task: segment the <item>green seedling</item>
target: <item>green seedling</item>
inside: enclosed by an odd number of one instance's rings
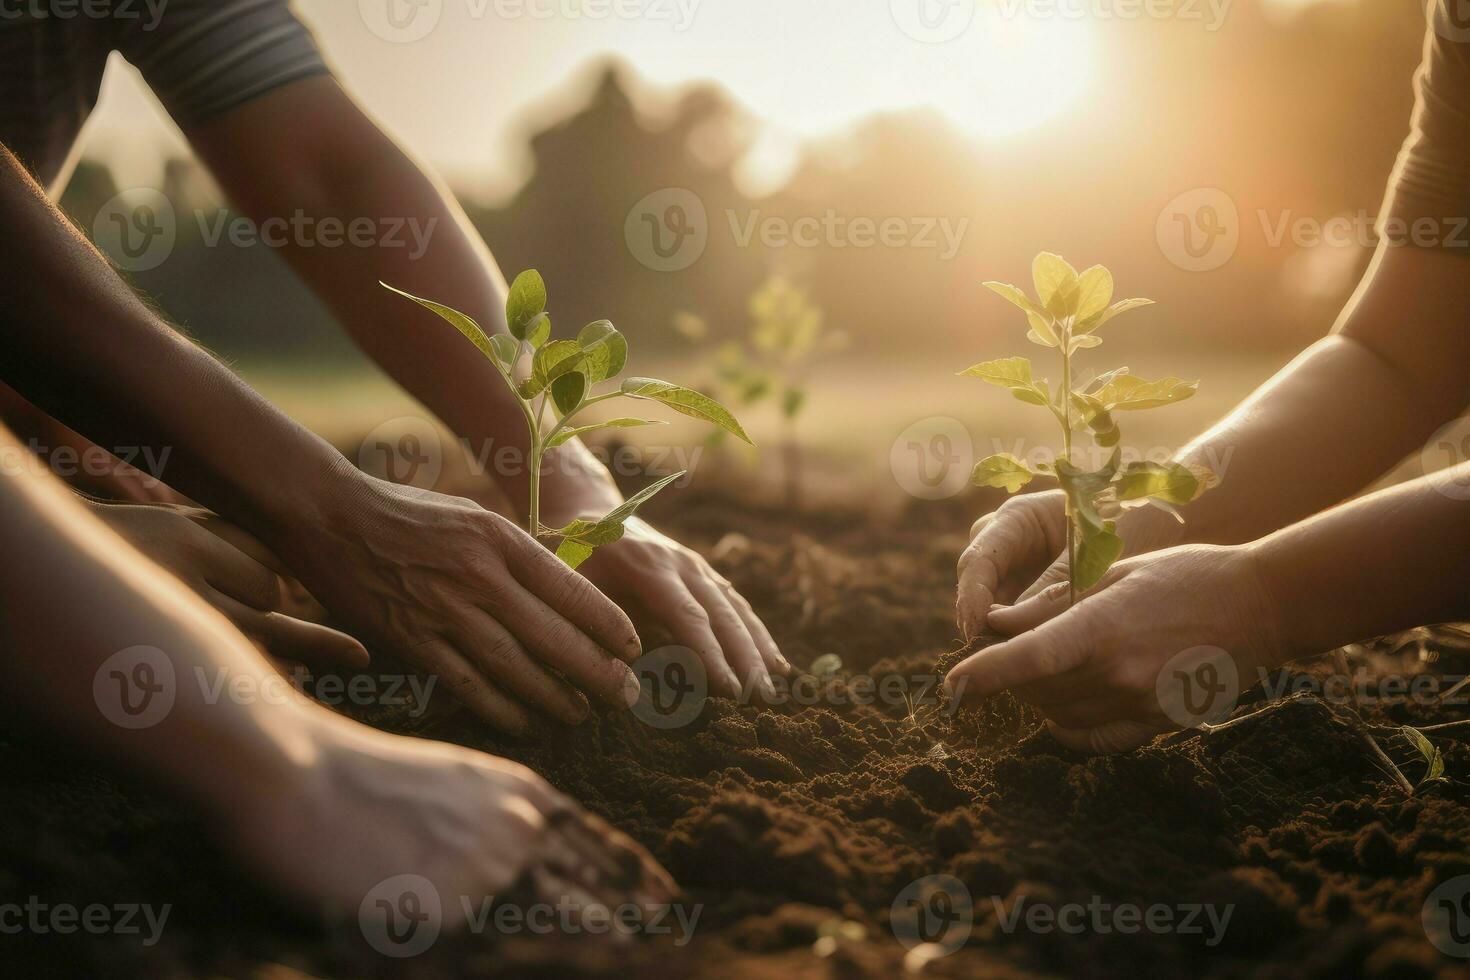
[[[1121,555],[1125,544],[1116,529],[1116,517],[1125,509],[1146,505],[1159,506],[1183,521],[1175,507],[1190,502],[1215,481],[1211,474],[1189,465],[1146,461],[1122,462],[1116,413],[1149,409],[1181,401],[1195,394],[1198,384],[1171,377],[1149,381],[1130,375],[1126,366],[1095,376],[1088,383],[1077,385],[1076,354],[1103,342],[1096,331],[1118,315],[1153,302],[1144,298],[1113,301],[1114,280],[1107,269],[1097,264],[1079,273],[1058,255],[1042,251],[1033,262],[1034,299],[1015,285],[992,281],[984,284],[1025,313],[1029,326],[1027,340],[1058,352],[1061,381],[1054,391],[1045,378],[1036,378],[1028,358],[1012,357],[978,363],[960,373],[1009,390],[1017,400],[1049,410],[1061,429],[1063,448],[1055,463],[1028,463],[1010,453],[995,454],[977,463],[971,481],[980,486],[1003,488],[1013,494],[1039,476],[1055,479],[1064,492],[1067,521],[1066,541],[1071,598],[1096,584]],[[1097,447],[1113,451],[1100,469],[1088,471],[1073,459],[1073,436],[1088,431]]]
[[[747,339],[724,344],[715,353],[713,372],[721,394],[734,403],[746,408],[770,398],[776,399],[782,421],[783,478],[787,503],[794,508],[799,504],[801,480],[800,444],[797,438],[797,422],[808,402],[810,368],[824,356],[842,349],[848,340],[844,332],[825,328],[823,312],[802,289],[781,275],[771,276],[748,300],[751,325]],[[675,328],[691,340],[703,340],[708,329],[701,319],[685,314],[675,319]]]
[[[510,288],[505,311],[509,334],[487,333],[472,318],[449,307],[381,284],[437,314],[463,334],[495,367],[514,396],[524,415],[530,440],[529,463],[530,490],[527,529],[535,538],[559,537],[556,555],[575,569],[599,547],[621,540],[627,522],[642,504],[685,473],[669,475],[638,492],[598,520],[577,519],[560,528],[548,528],[540,522],[541,470],[546,453],[570,440],[600,430],[660,424],[659,420],[622,417],[577,426],[572,423],[589,406],[619,398],[657,402],[680,414],[705,421],[753,445],[736,418],[716,401],[694,390],[652,378],[626,377],[614,388],[597,391],[595,386],[615,382],[627,362],[628,341],[607,319],[590,322],[572,339],[553,339],[545,284],[539,273],[531,269],[517,276]]]

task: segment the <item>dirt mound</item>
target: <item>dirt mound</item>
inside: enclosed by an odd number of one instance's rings
[[[1061,750],[1023,706],[1006,696],[956,716],[937,688],[938,671],[958,659],[951,600],[961,518],[936,531],[934,512],[879,524],[843,514],[803,519],[800,533],[781,515],[686,493],[668,522],[708,553],[762,613],[793,663],[823,675],[804,674],[779,704],[710,699],[687,726],[662,731],[627,713],[597,715],[586,725],[523,744],[491,739],[456,715],[370,711],[369,721],[518,758],[653,850],[703,909],[692,944],[650,939],[620,951],[592,942],[527,937],[446,939],[412,962],[387,962],[366,951],[352,923],[325,930],[295,922],[217,857],[193,816],[149,794],[129,789],[22,733],[0,744],[7,788],[0,845],[0,903],[38,892],[66,901],[170,901],[176,910],[162,941],[147,949],[125,937],[0,937],[0,958],[97,974],[250,973],[274,963],[275,975],[531,975],[892,976],[904,968],[910,909],[935,954],[955,937],[948,924],[969,919],[968,939],[923,967],[932,976],[1456,976],[1461,966],[1428,943],[1420,914],[1435,884],[1470,871],[1470,810],[1460,776],[1470,772],[1470,753],[1452,737],[1438,737],[1449,779],[1409,796],[1373,764],[1359,731],[1328,710],[1293,702],[1217,734],[1171,736],[1123,757],[1089,758]],[[1375,670],[1464,674],[1470,655],[1429,635],[1420,651],[1370,650]],[[1455,720],[1464,708],[1365,707],[1369,722],[1392,724]],[[1425,767],[1403,743],[1384,746],[1414,779]]]

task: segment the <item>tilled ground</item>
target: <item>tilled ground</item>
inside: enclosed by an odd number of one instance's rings
[[[5,805],[0,810],[0,906],[42,894],[52,903],[167,903],[174,907],[160,943],[145,948],[137,936],[0,935],[0,962],[70,975],[535,975],[890,976],[905,970],[905,946],[895,938],[892,910],[927,876],[951,876],[927,892],[926,938],[963,946],[924,965],[931,976],[1462,976],[1465,962],[1441,954],[1427,939],[1422,915],[1431,889],[1470,870],[1470,755],[1459,731],[1436,734],[1448,778],[1408,796],[1370,756],[1353,712],[1373,726],[1422,725],[1470,717],[1459,694],[1434,707],[1360,703],[1345,713],[1302,698],[1221,733],[1171,736],[1129,755],[1093,759],[1059,749],[1027,709],[1005,696],[978,711],[952,714],[932,682],[959,654],[952,614],[954,559],[963,541],[961,514],[932,509],[881,522],[846,513],[800,519],[686,491],[663,520],[711,556],[765,617],[789,658],[803,670],[834,653],[842,666],[802,680],[782,704],[711,699],[686,726],[661,731],[626,713],[599,715],[583,727],[520,745],[489,738],[454,713],[377,709],[364,718],[383,727],[461,742],[518,759],[646,845],[678,878],[701,913],[692,943],[652,937],[618,949],[601,940],[482,935],[443,940],[414,960],[385,960],[368,950],[354,922],[327,929],[295,921],[214,851],[195,815],[55,750],[33,732],[10,733],[0,743]],[[1470,645],[1450,630],[1374,644],[1292,673],[1316,678],[1340,669],[1457,679],[1470,669]],[[1412,781],[1427,765],[1408,740],[1385,727],[1369,729]],[[1452,924],[1470,933],[1470,905],[1445,908]]]

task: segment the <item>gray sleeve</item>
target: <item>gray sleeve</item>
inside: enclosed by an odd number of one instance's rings
[[[182,126],[196,124],[289,82],[329,71],[309,31],[292,13],[288,0],[168,0],[157,17],[119,24],[114,46],[141,74],[177,123]]]
[[[1470,217],[1470,18],[1458,11],[1467,6],[1459,0],[1434,0],[1429,10],[1430,29],[1426,38],[1423,60],[1415,78],[1416,99],[1410,133],[1397,158],[1378,224],[1379,235],[1391,242],[1458,249],[1470,253],[1465,227]]]

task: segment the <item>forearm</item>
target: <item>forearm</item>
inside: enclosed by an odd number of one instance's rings
[[[330,78],[317,78],[282,89],[190,134],[206,161],[226,186],[234,203],[257,221],[303,212],[312,220],[335,219],[350,227],[353,220],[370,219],[381,234],[373,243],[329,248],[288,240],[282,254],[327,304],[361,348],[463,439],[476,466],[482,461],[522,515],[527,509],[529,436],[523,416],[494,366],[476,353],[455,330],[425,310],[388,295],[380,281],[467,312],[487,331],[504,331],[505,280],[489,252],[453,198],[371,123]],[[549,455],[541,490],[548,518],[588,508],[603,513],[621,499],[604,468],[575,440]],[[282,111],[313,119],[309,132],[291,132],[289,146],[273,118]],[[390,226],[401,229],[393,242],[384,237]]]
[[[1304,352],[1210,431],[1189,445],[1179,457],[1215,469],[1223,482],[1187,508],[1186,540],[1210,543],[1237,543],[1252,540],[1316,513],[1359,492],[1421,446],[1433,431],[1462,411],[1470,394],[1470,335],[1462,329],[1466,313],[1464,260],[1417,250],[1381,250],[1332,334]]]
[[[287,772],[311,759],[305,728],[316,709],[294,692],[228,624],[175,581],[129,548],[48,477],[22,472],[0,476],[0,578],[0,684],[11,709],[42,722],[90,750],[109,753],[129,767],[191,794],[207,805],[225,808],[248,794],[279,792]],[[156,709],[139,686],[129,688],[138,662],[146,663],[162,710]],[[267,692],[270,684],[280,684],[288,704],[268,703],[266,697],[232,698],[236,685]],[[107,663],[119,652],[150,647],[140,661]],[[123,698],[143,712],[133,717],[122,711]],[[0,445],[13,450],[17,444],[0,428]]]
[[[148,447],[168,464],[165,480],[265,538],[291,515],[309,518],[329,487],[340,487],[349,465],[338,453],[272,407],[212,357],[160,321],[48,201],[8,152],[0,148],[0,220],[9,243],[0,290],[0,331],[4,352],[4,379],[37,405],[103,445]]]
[[[1283,635],[1289,658],[1310,655],[1355,641],[1425,624],[1470,620],[1470,464],[1465,464],[1358,499],[1250,544],[1267,590],[1281,614]]]

